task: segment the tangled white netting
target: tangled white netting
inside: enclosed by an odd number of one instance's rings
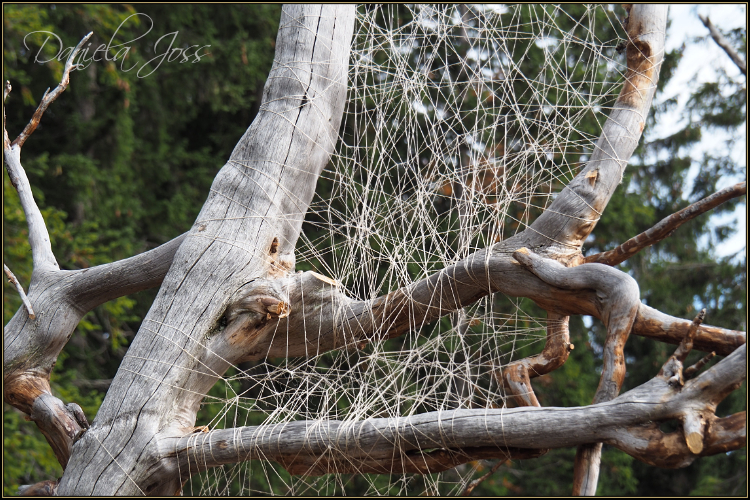
[[[482,248],[525,229],[578,170],[592,150],[602,124],[622,82],[625,60],[615,50],[624,35],[615,11],[606,6],[388,5],[359,8],[351,57],[349,98],[336,154],[322,176],[297,248],[297,269],[310,269],[337,280],[354,299],[370,299],[418,280]],[[204,401],[210,427],[274,424],[298,420],[356,420],[459,408],[503,407],[506,397],[492,370],[517,357],[520,346],[532,344],[531,353],[540,351],[546,332],[546,320],[525,313],[515,298],[490,296],[433,324],[415,324],[412,331],[398,338],[370,344],[362,350],[331,352],[307,359],[272,359],[233,369]],[[185,494],[459,494],[476,474],[470,463],[443,473],[423,476],[331,475],[316,477],[291,476],[276,464],[260,460],[214,469],[192,479]]]

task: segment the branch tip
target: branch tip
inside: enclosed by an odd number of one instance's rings
[[[501,459],[485,474],[479,478],[469,483],[461,494],[460,496],[469,496],[476,487],[483,482],[493,474],[503,465],[509,461]]]
[[[28,313],[30,319],[34,320],[36,317],[30,302],[21,285],[18,280],[9,268],[4,263],[4,271],[10,283],[12,283],[15,287],[20,296],[23,303]]]
[[[705,317],[706,311],[705,308],[700,311],[691,324],[683,340],[675,351],[674,357],[681,362],[684,362],[687,356],[693,348],[693,342],[696,334]]]
[[[25,142],[28,138],[36,129],[44,113],[51,103],[55,101],[60,94],[65,91],[69,83],[70,72],[79,66],[72,61],[74,61],[82,47],[89,39],[93,34],[93,30],[82,39],[71,53],[66,62],[61,80],[57,87],[51,93],[48,88],[45,92],[40,103],[29,122],[24,129],[12,143],[11,146],[15,146],[22,147]]]
[[[531,267],[532,261],[532,254],[530,250],[526,247],[522,247],[512,253],[513,258],[517,260],[522,266],[527,267]]]
[[[682,225],[696,217],[732,199],[746,194],[746,182],[742,182],[721,190],[700,200],[677,212],[664,218],[651,228],[626,241],[614,249],[589,256],[584,259],[584,263],[599,263],[613,266],[625,261],[644,249],[661,241],[669,236]]]
[[[703,16],[698,13],[698,16],[706,28],[710,30],[710,35],[719,47],[722,48],[744,75],[746,75],[746,63],[739,55],[722,34],[716,28],[707,16]]]
[[[691,377],[694,375],[713,358],[716,354],[715,352],[711,352],[693,365],[684,370],[684,377],[687,378]]]

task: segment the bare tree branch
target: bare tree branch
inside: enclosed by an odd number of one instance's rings
[[[513,361],[502,367],[494,368],[493,373],[498,380],[513,397],[517,406],[541,406],[532,388],[530,379],[546,374],[560,367],[567,359],[570,352],[575,347],[570,343],[569,328],[569,317],[548,313],[546,342],[542,352],[537,355]]]
[[[18,192],[21,204],[23,208],[29,228],[29,241],[32,251],[32,256],[35,270],[58,270],[59,266],[50,245],[49,234],[40,211],[34,200],[29,182],[20,160],[20,152],[24,143],[37,127],[44,113],[50,104],[67,88],[71,71],[75,67],[74,60],[84,43],[93,35],[92,31],[82,39],[72,52],[65,65],[60,84],[49,94],[49,88],[45,93],[40,104],[28,124],[15,140],[10,144],[5,126],[5,114],[4,118],[4,154],[6,162],[6,167],[11,181]],[[4,90],[4,101],[11,89],[10,82],[6,82]]]
[[[21,285],[18,280],[8,267],[8,266],[4,264],[4,270],[8,279],[15,287],[20,296],[25,307],[28,313],[30,319],[35,319],[36,316],[28,299]]]
[[[175,255],[188,233],[183,234],[160,246],[129,258],[73,272],[69,282],[69,298],[79,307],[88,311],[106,302],[116,298],[159,286],[162,282],[173,261]]]
[[[546,210],[532,223],[528,230],[537,234],[548,248],[543,251],[531,246],[537,253],[547,253],[559,255],[556,259],[562,261],[566,255],[574,266],[578,261],[583,243],[596,225],[618,185],[641,136],[657,84],[663,56],[667,14],[667,6],[661,5],[628,4],[629,20],[627,24],[627,71],[623,88],[602,129],[601,134],[590,159],[583,170],[563,189]]]
[[[467,462],[478,458],[469,443],[485,442],[487,450],[480,453],[486,457],[507,458],[510,450],[568,447],[600,440],[640,459],[655,460],[669,466],[686,466],[698,456],[705,456],[743,447],[745,442],[737,437],[744,432],[744,420],[739,416],[722,419],[713,416],[714,406],[745,380],[746,349],[744,346],[684,386],[671,384],[668,377],[660,376],[610,401],[579,408],[527,407],[507,409],[459,410],[426,413],[407,417],[369,419],[361,421],[300,421],[281,424],[218,430],[181,437],[164,436],[159,444],[176,460],[183,477],[220,465],[255,459],[274,460],[294,474],[318,475],[333,472],[366,472],[359,466],[379,462],[385,470],[395,457],[407,458],[411,452],[437,449]],[[684,433],[663,434],[656,423],[674,419],[682,420],[697,413],[705,414],[711,423],[705,436],[701,436],[702,449],[696,453],[689,450]],[[320,467],[311,467],[307,464],[324,464]]]
[[[628,259],[640,251],[668,237],[683,224],[729,200],[746,194],[746,181],[719,191],[663,219],[653,227],[621,244],[615,249],[589,256],[584,259],[584,263],[599,263],[614,266]]]
[[[110,494],[172,494],[180,488],[179,477],[144,470],[142,458],[156,452],[155,432],[144,415],[162,414],[159,419],[175,430],[193,427],[200,403],[210,388],[243,351],[245,337],[227,338],[222,322],[240,287],[286,275],[294,266],[294,251],[318,178],[334,151],[347,98],[349,59],[356,15],[355,6],[305,5],[285,5],[282,11],[274,62],[257,116],[235,148],[227,164],[218,173],[197,221],[178,251],[155,300],[109,388],[92,428],[80,439],[59,486],[61,494],[86,491]],[[255,296],[259,299],[239,315],[279,318],[284,309],[274,297]],[[229,357],[218,356],[210,348],[217,337],[241,342]],[[130,437],[119,446],[116,462],[106,451],[115,435]],[[141,415],[142,419],[120,420],[122,414]],[[100,434],[114,425],[118,430]],[[269,308],[264,316],[256,310]]]
[[[709,29],[711,36],[718,45],[726,52],[742,73],[746,75],[746,63],[739,55],[720,32],[715,27],[707,16],[705,17],[699,14],[699,16],[705,27]]]
[[[516,263],[508,252],[520,243],[512,237],[491,249],[482,250],[426,278],[370,301],[355,301],[346,296],[336,283],[313,272],[307,272],[275,280],[273,288],[262,288],[257,280],[250,286],[257,291],[239,290],[233,306],[228,309],[228,338],[236,331],[242,331],[253,339],[240,359],[262,359],[266,357],[309,356],[340,348],[361,348],[370,341],[393,338],[420,327],[492,293],[498,292],[531,298],[546,310],[562,315],[585,314],[604,320],[607,310],[597,293],[616,294],[618,279],[628,280],[628,276],[610,267],[599,264],[587,264],[595,267],[588,274],[590,281],[581,278],[578,289],[562,289],[560,284],[549,284]],[[679,344],[692,322],[664,314],[641,303],[635,295],[633,305],[637,305],[631,333],[668,343]],[[746,333],[702,324],[696,333],[695,349],[726,355],[745,343]],[[257,318],[245,315],[246,305],[261,297],[275,296],[277,301],[288,304],[292,312],[287,316],[258,325]],[[212,339],[212,349],[227,356],[238,355],[237,349],[225,343],[221,335]],[[580,275],[585,277],[585,266],[578,266]],[[607,275],[613,281],[605,283]]]
[[[20,147],[16,145],[4,149],[4,155],[6,162],[6,168],[12,183],[18,193],[21,205],[24,211],[29,231],[29,243],[31,248],[34,270],[45,271],[59,270],[59,266],[52,250],[48,231],[43,217],[34,199],[29,181],[20,161]]]
[[[633,326],[633,334],[651,338],[663,342],[677,345],[682,341],[692,326],[692,321],[672,317],[644,304],[641,304]],[[694,340],[694,348],[706,352],[714,351],[720,355],[728,355],[738,348],[746,343],[746,332],[705,325],[701,324],[698,328]]]
[[[57,87],[50,93],[48,88],[45,93],[37,109],[28,124],[11,145],[21,148],[30,135],[35,131],[44,113],[50,104],[55,101],[60,94],[65,91],[69,83],[70,72],[78,66],[74,61],[83,45],[86,43],[93,34],[93,32],[89,32],[78,44],[71,53],[66,62],[61,80]]]
[[[607,442],[638,456],[640,431],[649,420],[680,418],[691,441],[686,450],[696,450],[700,415],[712,422],[711,408],[744,379],[745,346],[681,388],[662,376],[607,403],[619,390],[625,366],[618,357],[627,335],[675,323],[674,331],[685,331],[679,319],[645,313],[633,280],[619,270],[596,264],[582,265],[581,244],[590,233],[616,187],[640,135],[656,84],[663,47],[665,7],[638,6],[630,22],[627,82],[605,126],[591,161],[529,230],[469,257],[427,278],[371,301],[354,301],[344,295],[334,281],[310,272],[294,275],[294,248],[320,172],[329,160],[341,121],[354,10],[349,6],[285,6],[282,16],[276,56],[259,114],[216,179],[192,231],[145,256],[80,271],[63,271],[35,260],[35,276],[46,286],[30,295],[42,319],[32,323],[17,313],[6,328],[5,396],[8,402],[32,415],[64,466],[71,460],[59,485],[61,494],[159,494],[179,492],[181,480],[199,470],[252,458],[274,459],[295,474],[321,474],[329,472],[434,472],[476,459],[537,456],[545,448]],[[197,409],[210,388],[232,363],[269,356],[307,356],[399,335],[497,291],[530,298],[553,315],[587,314],[602,318],[608,330],[604,371],[595,406],[563,409],[530,407],[510,410],[465,410],[353,422],[304,422],[193,433]],[[119,295],[158,284],[165,282],[109,389],[93,427],[83,434],[85,418],[50,394],[49,373],[68,336],[87,309]],[[736,420],[715,421],[721,437],[703,432],[701,452],[738,446]],[[744,343],[738,332],[695,326],[695,344]],[[554,366],[563,355],[560,341],[524,367],[540,372]],[[39,122],[37,117],[5,152],[20,172],[20,147]],[[665,440],[658,428],[650,434],[651,443]]]
[[[10,142],[7,131],[6,126],[6,119],[5,106],[3,106],[3,149],[10,149]],[[7,97],[11,91],[12,87],[9,81],[6,81],[4,86],[3,95],[3,103],[5,103]]]
[[[35,320],[19,310],[4,329],[3,375],[5,400],[28,415],[35,422],[49,442],[63,468],[67,464],[74,443],[83,429],[71,407],[52,395],[49,383],[50,373],[60,353],[84,314],[100,304],[117,297],[158,286],[162,281],[185,235],[181,235],[160,247],[128,259],[84,270],[36,272],[35,277],[43,285],[30,290],[30,294],[40,313],[40,317]]]
[[[47,480],[31,485],[23,485],[18,488],[18,494],[21,496],[31,496],[38,497],[53,496],[57,484],[57,480]]]
[[[462,496],[469,496],[477,486],[483,482],[498,470],[503,464],[507,463],[507,460],[499,460],[486,474],[468,484],[461,495]]]

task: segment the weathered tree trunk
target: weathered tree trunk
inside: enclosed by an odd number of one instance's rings
[[[483,457],[532,457],[538,450],[552,447],[585,445],[580,494],[596,486],[596,442],[608,442],[645,461],[665,466],[681,466],[700,456],[743,446],[744,418],[717,419],[713,413],[719,401],[744,380],[745,334],[666,316],[641,304],[636,281],[608,265],[609,256],[585,264],[580,249],[615,190],[640,136],[656,84],[663,48],[667,6],[636,5],[630,10],[627,82],[588,165],[559,195],[546,212],[525,232],[474,254],[432,276],[371,301],[353,301],[331,280],[312,272],[293,274],[295,245],[318,178],[333,152],[346,99],[348,61],[355,16],[354,6],[300,5],[284,7],[276,47],[277,52],[257,117],[215,179],[208,198],[190,232],[147,254],[87,271],[59,271],[43,227],[31,231],[35,270],[29,294],[35,317],[22,308],[5,328],[5,400],[30,415],[50,441],[65,471],[56,491],[66,495],[173,495],[193,473],[223,464],[262,456],[279,462],[293,473],[360,472],[433,472]],[[563,409],[537,408],[536,398],[520,396],[530,390],[529,377],[560,365],[559,355],[538,357],[517,366],[518,373],[505,380],[518,400],[533,407],[502,411],[464,410],[397,419],[370,420],[353,424],[304,422],[273,429],[242,428],[195,435],[195,417],[203,397],[230,365],[267,356],[308,356],[398,335],[497,292],[531,298],[557,318],[584,313],[601,319],[607,327],[603,375],[593,407]],[[74,407],[50,395],[49,374],[60,351],[83,314],[101,302],[161,283],[159,294],[130,347],[90,429]],[[608,403],[618,393],[624,376],[623,344],[631,332],[681,344],[674,361],[649,383]],[[695,380],[682,386],[682,352],[693,347],[732,355]],[[21,142],[11,144],[6,135],[4,150],[8,166],[19,192],[29,189],[20,162]],[[681,418],[685,435],[664,435],[646,422]],[[37,228],[41,217],[28,191],[22,201],[30,224]],[[567,353],[564,341],[548,349]],[[637,242],[626,250],[631,254],[639,249]],[[568,328],[564,321],[551,330]]]
[[[355,16],[355,6],[297,5],[284,8],[277,40],[276,57],[265,88],[260,112],[214,181],[206,203],[178,251],[150,311],[124,359],[91,428],[79,440],[58,489],[61,494],[105,495],[118,494],[175,494],[184,479],[163,460],[161,439],[191,434],[200,401],[226,369],[244,357],[258,340],[257,328],[284,314],[289,302],[274,281],[294,270],[294,247],[318,178],[334,149],[346,99],[348,61]],[[248,303],[247,310],[228,318],[230,328],[222,328],[222,318],[239,299]],[[248,319],[248,327],[236,332],[230,326],[242,317]]]

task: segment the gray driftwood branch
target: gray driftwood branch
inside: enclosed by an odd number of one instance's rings
[[[221,465],[247,460],[265,459],[278,462],[294,474],[319,475],[330,473],[401,473],[406,472],[432,473],[480,458],[507,458],[541,449],[577,446],[602,441],[657,466],[668,467],[684,467],[700,456],[722,453],[741,445],[745,437],[744,412],[728,418],[719,418],[713,413],[718,403],[745,380],[746,350],[744,346],[699,376],[680,385],[672,382],[673,372],[665,371],[647,383],[609,401],[579,408],[523,407],[508,409],[455,410],[395,418],[376,418],[352,421],[302,421],[218,430],[178,437],[166,437],[159,443],[174,465],[187,475]],[[682,431],[668,434],[659,430],[659,423],[670,420],[682,421]],[[431,454],[444,456],[444,462],[423,458],[425,450],[436,450]]]
[[[4,263],[4,271],[10,283],[12,283],[16,289],[28,314],[28,317],[33,320],[37,317],[34,312],[31,304],[22,286],[12,271]]]

